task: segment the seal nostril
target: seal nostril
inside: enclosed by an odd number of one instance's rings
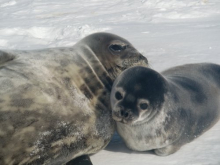
[[[148,60],[143,56],[145,55],[140,54],[139,59],[139,61],[143,61],[144,63],[148,65]]]
[[[121,117],[122,116],[124,116],[124,111],[122,109],[120,112]]]
[[[127,112],[125,112],[124,116],[126,119],[129,115],[129,113]]]

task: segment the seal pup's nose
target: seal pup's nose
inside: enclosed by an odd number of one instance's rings
[[[127,109],[126,109],[122,106],[118,107],[120,108],[119,113],[119,115],[121,118],[128,119],[131,114],[131,110]]]

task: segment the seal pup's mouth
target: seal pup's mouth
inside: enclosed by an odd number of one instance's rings
[[[133,122],[133,120],[128,120],[124,118],[120,117],[118,117],[118,116],[113,114],[112,116],[115,121],[118,122],[125,124],[132,124]]]
[[[117,116],[113,114],[112,116],[115,121],[120,122],[122,121],[122,118]]]

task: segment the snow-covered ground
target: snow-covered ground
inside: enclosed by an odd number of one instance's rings
[[[169,67],[186,63],[209,62],[220,63],[220,0],[118,0],[111,1],[103,0],[52,0],[0,0],[0,49],[34,49],[63,46],[71,46],[83,37],[94,32],[103,31],[117,34],[127,39],[140,51],[148,58],[152,68],[161,71]],[[118,165],[122,164],[131,165],[177,165],[220,165],[220,121],[214,127],[197,139],[181,148],[177,153],[166,157],[160,157],[148,152],[135,152],[127,149],[121,140],[116,134],[106,149],[90,157],[95,165]]]

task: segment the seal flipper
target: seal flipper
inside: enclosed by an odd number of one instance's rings
[[[162,148],[156,149],[154,150],[155,154],[159,156],[167,156],[174,153],[181,148],[179,147],[181,146],[173,145],[172,144],[170,145]]]
[[[88,155],[84,155],[79,157],[78,157],[72,160],[65,164],[68,165],[92,165],[92,163]]]
[[[0,65],[5,63],[9,61],[12,61],[15,57],[15,56],[11,54],[0,50]]]

